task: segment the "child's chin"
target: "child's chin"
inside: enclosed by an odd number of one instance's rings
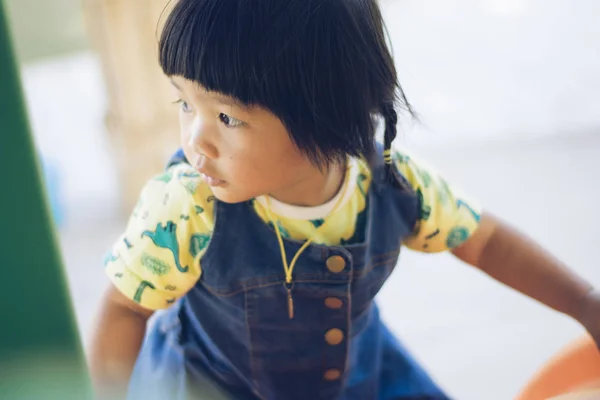
[[[253,198],[253,197],[246,194],[241,193],[237,193],[229,188],[217,187],[213,187],[212,190],[214,197],[218,200],[224,203],[233,204],[245,202]]]

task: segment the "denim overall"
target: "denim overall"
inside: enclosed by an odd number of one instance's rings
[[[228,204],[215,200],[216,223],[210,244],[201,261],[203,275],[191,291],[167,310],[157,313],[147,332],[130,384],[129,399],[300,399],[304,400],[325,399],[422,399],[439,400],[447,398],[412,358],[381,321],[374,298],[396,265],[403,237],[409,235],[418,217],[418,199],[401,176],[394,176],[405,190],[383,179],[383,162],[375,167],[367,201],[365,242],[343,246],[310,245],[300,257],[294,271],[292,292],[295,318],[288,318],[288,297],[281,257],[275,231],[256,214],[251,203]],[[286,252],[291,259],[303,244],[299,241],[284,239]],[[186,161],[180,151],[170,164]]]

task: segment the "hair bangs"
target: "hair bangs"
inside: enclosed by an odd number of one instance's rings
[[[210,91],[216,91],[237,98],[246,104],[252,104],[249,94],[249,90],[244,91],[240,84],[249,83],[247,77],[248,69],[251,65],[240,66],[241,53],[240,32],[236,32],[231,19],[224,20],[224,16],[231,15],[236,5],[234,1],[201,1],[178,1],[164,26],[159,45],[159,61],[164,73],[168,76],[178,75],[195,82]],[[243,75],[242,70],[246,71]]]
[[[280,119],[301,151],[320,166],[349,156],[370,157],[374,149],[375,125],[374,114],[381,113],[382,105],[395,102],[397,85],[395,66],[386,44],[379,10],[374,0],[178,0],[165,23],[159,43],[159,60],[164,73],[169,76],[178,75],[195,82],[205,89],[233,97],[245,105],[262,107],[270,111]]]

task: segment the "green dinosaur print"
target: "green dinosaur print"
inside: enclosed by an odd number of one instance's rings
[[[103,264],[106,266],[110,263],[117,261],[119,258],[119,256],[118,255],[113,253],[114,252],[109,252],[104,258]]]
[[[170,270],[169,264],[162,260],[147,253],[143,253],[141,259],[141,264],[153,274],[159,276],[167,275]]]
[[[179,245],[176,233],[177,229],[177,225],[171,221],[168,221],[164,227],[161,223],[158,223],[154,231],[144,231],[141,236],[147,236],[152,240],[157,247],[164,248],[171,251],[173,255],[177,269],[181,272],[186,272],[189,270],[189,266],[184,267],[180,265],[179,254]]]
[[[365,188],[363,186],[364,181],[368,178],[367,177],[365,174],[361,173],[357,176],[357,184],[362,195],[365,196],[367,195]]]
[[[210,240],[211,236],[207,234],[195,234],[191,236],[189,252],[195,259],[197,255],[206,248]]]
[[[469,231],[467,228],[459,226],[452,229],[448,235],[446,242],[446,244],[449,249],[453,249],[459,246],[466,241],[469,235]]]
[[[181,214],[180,217],[181,221],[182,220],[188,221],[190,218],[190,216],[189,215]]]
[[[438,199],[443,206],[447,206],[451,197],[451,192],[445,180],[441,179],[440,180],[439,182],[440,186],[438,192],[437,190]]]
[[[134,300],[137,304],[141,303],[141,298],[143,293],[146,288],[149,288],[155,290],[155,286],[151,283],[147,281],[142,281],[138,287],[138,288],[135,293],[133,301]]]
[[[114,276],[116,278],[121,278],[123,277],[123,273],[115,273]]]
[[[208,197],[207,200],[208,203],[212,202],[216,200],[216,197],[213,195],[212,195]]]
[[[430,174],[426,171],[422,170],[418,170],[419,174],[421,177],[423,184],[424,188],[429,188],[430,185],[432,180]]]
[[[153,181],[161,181],[159,182],[169,183],[172,179],[172,174],[169,172],[168,172],[154,178]]]
[[[313,220],[310,220],[310,221],[313,225],[315,228],[319,228],[321,226],[325,223],[325,220],[323,219],[317,219]]]
[[[479,222],[481,217],[469,204],[459,199],[458,199],[456,203],[458,209],[460,209],[462,207],[466,208],[471,214],[477,223],[478,222]]]
[[[407,156],[404,156],[404,160],[403,160],[405,164],[411,164],[412,169],[414,170],[416,174],[420,177],[422,182],[422,186],[425,188],[429,188],[431,184],[432,180],[431,176],[427,171],[420,168],[417,164],[413,163],[411,159]]]
[[[280,233],[283,238],[290,238],[289,232],[284,228],[281,222],[282,221],[277,221],[277,225]],[[271,228],[271,229],[275,230],[275,227],[272,222],[269,222],[268,224]]]
[[[406,164],[412,164],[412,167],[415,171],[421,178],[424,188],[429,188],[431,184],[432,180],[431,175],[426,171],[419,168],[417,164],[414,163],[408,155],[404,155],[398,152],[395,153],[395,158],[397,165]]]
[[[291,237],[289,233],[286,228],[285,228],[281,222],[282,221],[277,221],[278,226],[281,233],[284,238],[289,238]]]
[[[178,289],[174,286],[172,285],[168,285],[164,287],[164,290],[169,291],[174,291]]]
[[[174,304],[176,300],[176,298],[171,298],[173,299],[167,299],[166,302],[168,304]]]
[[[199,172],[195,171],[183,171],[185,172],[181,172],[178,174],[178,178],[200,178],[201,176]]]
[[[183,186],[189,194],[193,195],[195,194],[199,183],[196,181],[191,180],[189,181],[183,181],[182,184]]]
[[[410,157],[406,155],[404,155],[398,152],[395,152],[395,158],[398,164],[408,164],[410,160]]]
[[[127,238],[124,238],[123,241],[127,248],[127,249],[131,249],[133,246]]]
[[[201,207],[196,205],[195,208],[196,215],[198,215],[204,212],[204,208]]]
[[[418,199],[418,200],[421,205],[421,219],[427,221],[429,218],[431,214],[431,206],[427,205],[424,201],[424,197],[421,188],[418,188],[416,192]]]

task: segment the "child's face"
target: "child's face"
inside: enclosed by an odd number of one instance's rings
[[[196,83],[179,76],[172,76],[172,82],[176,89],[180,105],[181,144],[188,160],[203,176],[217,198],[225,202],[234,203],[245,201],[260,195],[269,194],[281,201],[292,203],[302,202],[302,196],[309,182],[317,183],[324,176],[295,145],[281,122],[273,113],[257,107],[248,108],[236,103],[234,99],[215,92],[208,92]]]

